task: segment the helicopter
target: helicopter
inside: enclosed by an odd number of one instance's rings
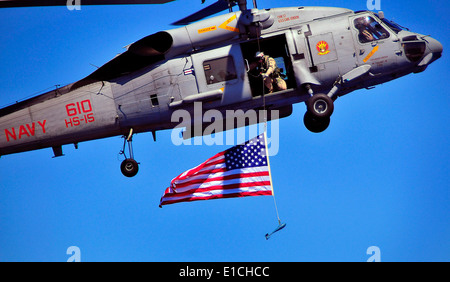
[[[180,27],[151,34],[127,46],[127,50],[82,79],[67,85],[0,109],[0,156],[51,147],[55,158],[63,155],[62,146],[87,141],[116,136],[124,136],[122,155],[126,156],[120,166],[123,176],[132,177],[138,173],[139,165],[133,154],[132,140],[135,133],[151,132],[155,141],[157,131],[180,127],[179,120],[174,120],[172,115],[181,109],[193,114],[200,103],[202,114],[212,109],[224,114],[230,110],[245,112],[249,110],[270,111],[277,114],[265,116],[268,120],[287,117],[293,112],[293,104],[305,102],[307,108],[303,120],[305,127],[312,132],[319,133],[328,128],[337,98],[359,89],[367,89],[412,73],[420,73],[442,56],[443,45],[432,37],[413,32],[385,18],[383,12],[361,11],[329,7],[298,7],[259,9],[255,0],[252,9],[248,9],[247,0],[221,0],[196,13],[174,23]],[[260,70],[252,68],[257,54],[263,52],[277,62],[279,76],[286,85],[285,89],[268,90]],[[26,1],[18,0],[2,0],[0,7],[17,7],[67,5],[75,1],[53,0]],[[84,0],[82,5],[113,4],[162,4],[173,0],[110,0],[104,1]],[[184,139],[204,134],[204,130],[196,130],[198,124],[203,129],[212,123],[194,119],[185,124]],[[242,124],[231,123],[225,130],[261,122],[261,117]],[[228,9],[229,13],[209,18],[204,18]],[[219,122],[229,124],[225,118]],[[232,11],[235,6],[239,7],[239,11]],[[124,153],[127,145],[129,156]]]

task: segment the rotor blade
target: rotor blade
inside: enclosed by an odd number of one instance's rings
[[[126,4],[124,5],[133,4],[161,4],[171,2],[176,0],[78,0],[80,1],[74,0],[0,0],[0,8],[17,7],[22,7],[45,6],[63,6],[80,4],[81,5],[105,5]]]
[[[174,25],[186,25],[191,23],[202,19],[220,12],[230,8],[236,6],[236,2],[234,1],[230,1],[230,3],[226,0],[217,0],[219,1],[193,14],[171,24]]]

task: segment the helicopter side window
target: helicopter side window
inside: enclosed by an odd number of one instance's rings
[[[365,17],[360,17],[354,20],[354,25],[359,31],[358,38],[361,43],[366,43],[378,40],[386,39],[390,36],[389,32],[379,23],[373,18],[369,16],[363,16]]]
[[[208,85],[231,80],[237,79],[237,74],[234,61],[231,56],[227,56],[227,57],[216,59],[206,61],[202,64],[205,72],[206,80]]]

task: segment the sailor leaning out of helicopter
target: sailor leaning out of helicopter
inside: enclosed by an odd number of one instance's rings
[[[271,56],[266,55],[262,52],[257,52],[255,55],[255,62],[251,64],[250,69],[254,69],[258,68],[263,79],[265,87],[268,89],[268,94],[273,93],[275,89],[275,91],[280,91],[288,89],[286,83],[281,77],[281,72],[277,65],[275,60]]]

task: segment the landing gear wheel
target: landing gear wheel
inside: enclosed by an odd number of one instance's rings
[[[122,174],[127,177],[133,177],[138,173],[139,167],[137,162],[133,159],[125,159],[121,164],[121,166],[120,166]]]
[[[334,110],[334,104],[332,98],[331,98],[325,94],[316,94],[311,97],[310,97],[306,103],[307,107],[307,110],[314,118],[319,119],[324,119],[329,118],[332,114]]]
[[[310,131],[314,133],[318,133],[322,132],[327,129],[330,123],[330,117],[321,118],[317,118],[312,114],[308,111],[307,111],[304,116],[304,124],[306,128]]]

